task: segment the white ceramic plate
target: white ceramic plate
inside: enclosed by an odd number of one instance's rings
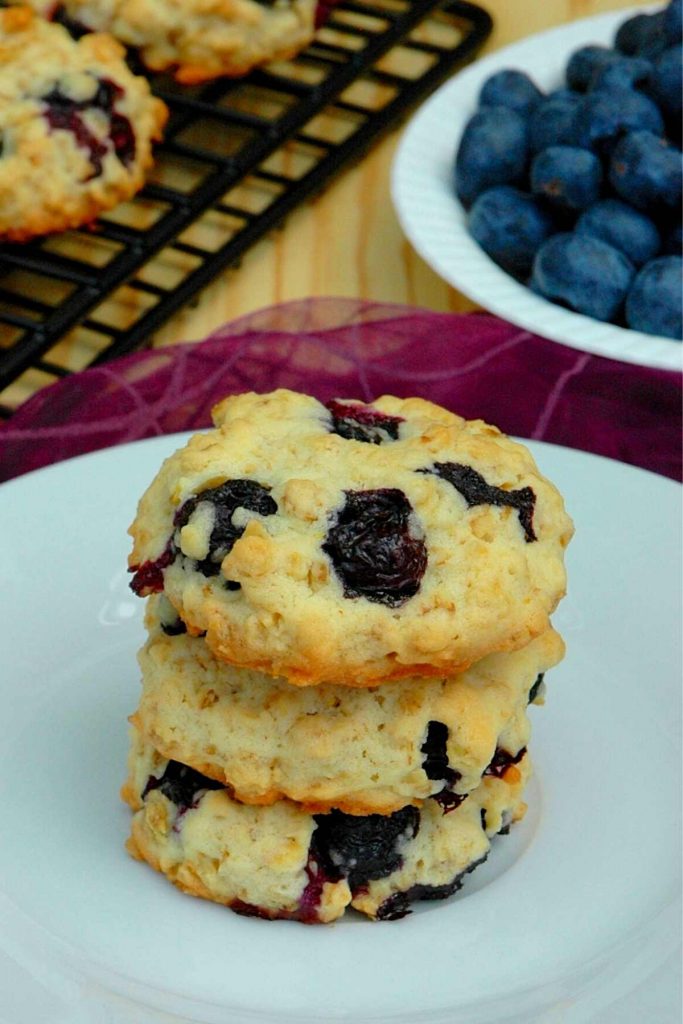
[[[538,771],[529,791],[530,813],[509,837],[497,840],[488,863],[471,877],[461,894],[444,903],[424,904],[400,922],[381,924],[350,918],[327,928],[249,919],[179,893],[164,879],[123,852],[130,817],[118,797],[127,747],[126,720],[138,698],[137,648],[142,639],[141,604],[126,586],[127,529],[138,497],[179,435],[126,445],[59,464],[0,486],[2,642],[0,684],[3,729],[0,747],[0,946],[41,978],[74,977],[155,1008],[215,1024],[340,1022],[474,1022],[504,1021],[575,1020],[619,997],[667,960],[678,941],[680,879],[678,866],[680,650],[680,490],[672,481],[604,459],[537,443],[530,445],[543,469],[562,489],[578,529],[569,554],[570,589],[556,620],[570,651],[564,663],[550,674],[547,707],[534,710],[533,756]]]
[[[592,17],[532,36],[478,61],[449,80],[421,107],[404,132],[392,169],[392,197],[403,230],[418,253],[447,282],[486,309],[541,336],[594,354],[662,369],[679,370],[683,364],[683,347],[679,342],[610,325],[567,310],[537,296],[498,267],[469,235],[466,226],[466,214],[455,194],[453,179],[454,159],[462,132],[476,108],[481,84],[494,72],[507,68],[523,69],[546,91],[561,85],[566,61],[573,50],[588,43],[610,44],[616,29],[635,9]]]

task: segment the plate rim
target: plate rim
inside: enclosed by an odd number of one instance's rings
[[[533,455],[537,457],[537,450],[552,449],[568,454],[570,458],[580,461],[597,459],[601,463],[613,463],[628,475],[635,478],[644,473],[661,481],[667,494],[680,496],[682,489],[673,481],[666,477],[638,467],[599,455],[565,447],[547,442],[531,440],[529,444]],[[95,452],[87,453],[33,472],[8,483],[20,484],[25,481],[28,488],[35,485],[36,473],[42,473],[44,478],[51,471],[62,469],[66,472],[78,471],[83,459],[119,456],[126,453],[116,452],[115,448],[106,448]],[[185,431],[175,434],[163,435],[125,443],[115,447],[123,449],[139,449],[141,444],[150,448],[166,448],[169,453],[172,445],[194,432]],[[405,1022],[408,1018],[404,1016],[384,1014],[374,1020]],[[271,1019],[264,1011],[251,1011],[253,1021],[265,1021]],[[428,1019],[436,1021],[449,1019],[443,1015],[449,1011],[445,1010],[431,1012]],[[285,1020],[296,1019],[290,1011],[289,1016],[285,1015],[278,1019]],[[310,1017],[310,1021],[326,1018]],[[231,1006],[223,1008],[233,1011],[235,1007]],[[674,491],[668,487],[669,482],[673,485]],[[0,487],[0,497],[4,491]],[[457,1013],[464,1012],[459,1007]],[[71,462],[79,465],[71,466]],[[29,482],[29,476],[33,479]]]

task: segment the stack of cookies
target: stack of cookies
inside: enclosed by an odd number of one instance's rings
[[[314,922],[332,922],[350,906],[377,920],[402,917],[414,900],[447,898],[488,854],[491,838],[523,815],[522,793],[530,774],[528,704],[542,701],[545,673],[563,657],[563,643],[548,619],[565,591],[564,552],[573,530],[558,491],[540,474],[528,450],[481,421],[467,421],[422,399],[381,398],[371,405],[353,401],[320,402],[308,396],[282,390],[227,398],[214,409],[215,429],[195,436],[166,461],[141,500],[133,526],[132,588],[147,600],[147,640],[141,651],[142,697],[133,717],[128,777],[122,794],[134,812],[128,849],[184,890],[249,914]]]

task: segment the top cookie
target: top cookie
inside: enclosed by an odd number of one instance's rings
[[[78,29],[109,32],[125,45],[136,48],[146,66],[155,71],[171,71],[178,81],[186,84],[197,83],[221,76],[239,76],[264,63],[294,55],[311,41],[315,30],[316,0],[108,0],[98,3],[87,0],[28,0],[30,6],[44,16],[62,20]]]
[[[206,641],[218,658],[305,685],[333,682],[354,686],[374,685],[393,678],[461,671],[490,652],[518,649],[549,627],[549,616],[565,591],[564,550],[573,532],[559,492],[540,474],[528,450],[481,421],[468,421],[422,399],[380,398],[371,405],[347,401],[322,404],[307,395],[281,390],[268,394],[245,394],[225,399],[213,410],[216,429],[195,436],[166,462],[142,498],[130,530],[135,542],[129,561],[133,589],[141,595],[164,590],[191,632],[206,632]]]
[[[43,21],[25,6],[0,10],[0,238],[21,241],[34,236],[79,226],[134,195],[144,185],[145,173],[152,163],[152,142],[159,139],[168,114],[164,102],[152,96],[146,79],[131,73],[124,60],[124,49],[109,35],[91,34],[74,41],[63,27]]]

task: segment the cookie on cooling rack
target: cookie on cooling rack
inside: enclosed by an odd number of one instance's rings
[[[92,33],[75,42],[62,26],[45,22],[25,6],[0,10],[0,239],[19,241],[38,235],[69,229],[90,222],[100,213],[133,196],[142,187],[146,171],[152,163],[152,142],[159,139],[168,113],[164,104],[152,96],[146,80],[131,73],[123,60],[124,50],[112,37]]]
[[[135,543],[130,560],[134,590],[141,595],[163,590],[192,633],[206,632],[206,641],[218,658],[305,685],[331,682],[363,687],[398,677],[457,673],[491,652],[519,649],[549,628],[549,617],[565,590],[564,551],[573,529],[557,489],[540,474],[528,450],[481,421],[467,421],[424,400],[384,397],[369,405],[353,402],[321,403],[307,395],[281,390],[268,394],[244,394],[226,399],[214,409],[215,429],[195,436],[166,462],[142,498],[131,531]]]
[[[98,4],[88,0],[28,0],[31,7],[45,16],[62,20],[73,28],[109,32],[127,46],[135,48],[147,68],[156,71],[171,71],[178,81],[186,84],[197,83],[223,76],[242,76],[254,67],[276,60],[291,57],[308,45],[314,35],[317,5],[316,0],[147,0],[110,0]]]
[[[294,802],[283,800],[264,808],[237,803],[221,785],[176,761],[167,761],[133,732],[128,778],[121,794],[134,811],[128,850],[135,857],[149,863],[185,892],[224,904],[237,912],[269,918],[286,918],[321,924],[339,918],[350,905],[374,919],[391,919],[403,916],[413,900],[445,898],[460,888],[464,876],[487,857],[490,837],[506,828],[524,812],[521,795],[530,771],[527,754],[503,772],[494,766],[474,792],[457,808],[446,813],[434,799],[419,808],[407,806],[390,815],[352,816],[339,811],[313,815]]]
[[[530,729],[526,708],[543,675],[561,659],[565,648],[557,632],[547,631],[520,651],[490,655],[457,677],[406,678],[385,687],[359,689],[333,685],[300,688],[248,669],[235,668],[215,658],[202,638],[182,632],[182,623],[160,611],[164,598],[152,597],[148,611],[149,639],[138,655],[143,678],[140,704],[131,721],[162,756],[179,761],[228,787],[238,800],[252,804],[270,804],[285,796],[313,811],[337,809],[354,814],[387,814],[434,795],[443,808],[456,807],[479,781],[498,750],[513,758],[527,745]]]

